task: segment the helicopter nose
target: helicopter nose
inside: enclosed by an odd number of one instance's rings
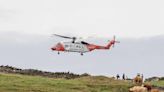
[[[51,48],[51,50],[56,50],[56,48]]]

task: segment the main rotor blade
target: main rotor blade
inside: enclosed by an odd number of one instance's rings
[[[115,34],[113,37],[114,41],[116,38]]]
[[[120,41],[115,41],[116,43],[120,43]]]
[[[74,39],[74,37],[62,36],[63,35],[54,34],[53,35],[64,38],[70,39]]]

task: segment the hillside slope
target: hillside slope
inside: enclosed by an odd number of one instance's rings
[[[0,92],[128,92],[128,88],[129,88],[131,84],[127,81],[115,80],[114,79],[101,76],[92,76],[84,77],[73,79],[69,79],[59,78],[61,79],[43,77],[39,76],[31,76],[15,74],[7,74],[1,73],[0,76]]]

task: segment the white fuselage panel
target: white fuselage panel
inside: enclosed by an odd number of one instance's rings
[[[76,42],[77,43],[67,42],[63,42],[63,45],[65,49],[65,51],[72,52],[77,52],[84,53],[89,51],[86,45]]]

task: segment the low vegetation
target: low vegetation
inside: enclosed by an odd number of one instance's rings
[[[71,79],[87,76],[88,76],[90,75],[86,73],[82,74],[81,75],[68,72],[55,72],[57,73],[43,71],[34,69],[21,69],[10,66],[0,66],[0,72],[3,73],[18,74],[24,75],[39,76],[47,77],[52,78],[62,78]]]
[[[163,88],[164,90],[164,77],[153,77],[146,79],[146,83],[147,81],[148,83],[154,85],[152,86]]]
[[[129,88],[131,84],[127,81],[115,80],[114,79],[101,76],[90,76],[73,79],[69,79],[59,78],[58,79],[54,78],[49,78],[38,76],[31,76],[16,74],[5,74],[1,73],[0,76],[0,92],[128,92],[128,88]]]
[[[164,89],[164,80],[160,80],[158,81],[152,81],[151,83],[153,86],[160,87]]]
[[[81,75],[75,74],[68,72],[56,72],[58,73],[47,72],[31,69],[20,69],[8,66],[0,66],[0,92],[128,92],[129,88],[133,87],[134,85],[132,82],[132,80],[115,80],[114,78],[110,78],[102,76],[90,76],[90,75],[86,73]],[[155,86],[160,88],[163,90],[164,85],[164,81],[163,78],[160,78],[157,82],[156,79],[158,78],[152,78],[153,80],[155,79],[155,81],[150,81],[152,80],[148,81]]]

